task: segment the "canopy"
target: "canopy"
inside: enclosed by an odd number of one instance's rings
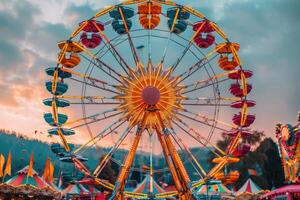
[[[150,192],[151,182],[151,178],[153,181],[153,188],[152,186],[153,190],[153,194],[157,194],[160,193],[165,192],[165,190],[159,186],[157,182],[154,181],[153,177],[152,177],[148,174],[147,174],[144,179],[133,191],[133,192],[140,193],[148,193]]]
[[[95,186],[97,183],[92,179],[88,178],[84,178],[80,180],[76,182],[76,183],[84,185],[86,185],[86,188],[87,186],[89,192],[92,193],[96,193],[100,192]]]
[[[272,191],[266,194],[259,198],[262,199],[271,199],[272,197],[284,195],[289,195],[291,193],[299,193],[300,191],[300,185],[287,185]]]
[[[5,183],[0,185],[0,193],[15,194],[27,194],[33,196],[38,196],[42,198],[41,196],[50,196],[54,198],[52,199],[60,199],[60,192],[59,192],[53,187],[44,181],[33,168],[32,171],[32,176],[28,176],[28,170],[29,166],[27,166],[16,173],[18,174],[7,181]]]
[[[217,183],[212,185],[208,185],[208,186],[204,184],[205,185],[200,186],[200,187],[197,192],[197,194],[206,194],[207,192],[207,186],[208,188],[208,193],[231,193],[231,191],[225,186],[220,182],[221,183]]]
[[[40,189],[45,188],[50,188],[54,190],[54,188],[47,183],[39,176],[37,172],[33,169],[32,176],[32,177],[27,175],[29,166],[27,166],[17,172],[17,175],[6,181],[6,184],[16,187],[18,187],[24,185],[29,185],[36,188]]]
[[[244,184],[236,193],[238,195],[242,194],[243,193],[249,193],[254,194],[259,192],[263,190],[253,182],[251,178],[249,178]]]
[[[84,186],[78,183],[71,183],[61,192],[64,194],[77,194],[75,195],[79,194],[77,195],[82,194],[88,194],[89,192]]]

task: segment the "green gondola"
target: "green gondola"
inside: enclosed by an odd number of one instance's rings
[[[59,125],[59,126],[64,124],[68,120],[68,116],[64,114],[58,113],[58,124],[55,124],[54,121],[52,114],[53,113],[45,113],[44,116],[45,121],[50,125],[52,126]]]
[[[59,107],[68,107],[70,104],[70,102],[66,100],[57,98],[55,99],[56,103],[56,106]],[[48,106],[52,106],[53,98],[48,98],[43,100],[44,105]]]
[[[68,85],[65,83],[61,82],[57,82],[56,90],[54,94],[57,95],[61,95],[65,93],[68,89]],[[52,94],[53,94],[52,89],[52,81],[47,81],[45,85],[48,91]]]

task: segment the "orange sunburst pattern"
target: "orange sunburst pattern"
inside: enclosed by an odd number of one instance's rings
[[[138,64],[137,70],[131,70],[129,77],[123,77],[124,84],[128,87],[120,86],[118,87],[119,91],[123,94],[116,97],[118,99],[122,102],[118,109],[123,111],[123,118],[127,119],[131,127],[142,123],[144,117],[145,128],[152,129],[160,126],[162,122],[166,127],[170,127],[170,119],[175,117],[177,110],[182,109],[181,102],[184,97],[181,95],[182,87],[178,83],[179,78],[172,77],[172,69],[163,70],[161,63],[154,69],[150,61],[146,69],[140,64]],[[159,111],[159,116],[153,111]]]

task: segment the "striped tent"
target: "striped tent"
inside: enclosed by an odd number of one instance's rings
[[[28,176],[28,172],[29,166],[27,166],[16,173],[18,174],[7,181],[3,184],[0,185],[0,193],[13,194],[28,195],[42,199],[47,196],[49,197],[50,196],[54,199],[60,199],[61,193],[53,187],[44,181],[33,168],[32,171],[32,176]]]
[[[71,183],[61,192],[65,195],[68,194],[73,194],[77,195],[84,194],[88,194],[89,192],[82,184],[76,183]]]
[[[161,188],[157,182],[155,182],[153,178],[148,174],[147,174],[144,179],[133,191],[133,192],[140,193],[149,193],[151,190],[151,178],[153,181],[153,187],[152,185],[153,190],[152,192],[153,194],[157,194],[160,193],[165,192],[163,188]]]
[[[237,197],[238,196],[244,193],[254,194],[259,192],[263,190],[253,182],[251,178],[249,178],[244,184],[236,193]]]
[[[32,176],[29,176],[27,175],[29,166],[27,166],[16,173],[18,174],[7,181],[6,180],[6,184],[16,187],[18,187],[24,185],[30,186],[38,189],[47,188],[55,190],[54,189],[54,188],[47,183],[39,176],[37,172],[33,169]]]
[[[197,192],[197,194],[206,194],[207,192],[207,186],[208,188],[208,193],[228,193],[228,194],[232,192],[225,186],[220,182],[212,185],[204,185],[200,186],[200,187]]]

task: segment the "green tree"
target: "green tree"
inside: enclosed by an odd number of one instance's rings
[[[241,159],[239,163],[227,166],[227,170],[238,170],[240,173],[240,177],[238,181],[233,185],[237,188],[240,188],[242,185],[250,176],[247,169],[253,169],[257,171],[257,175],[251,177],[261,188],[266,189],[270,189],[273,187],[277,188],[283,185],[284,177],[283,170],[281,166],[281,163],[277,146],[275,142],[270,138],[265,138],[265,134],[260,131],[255,131],[248,137],[243,138],[243,142],[250,144],[253,150],[243,157]],[[225,150],[229,143],[230,139],[228,136],[224,135],[222,139],[217,142],[217,146],[223,150]],[[209,154],[208,161],[213,166],[212,160],[215,156],[213,154]]]

